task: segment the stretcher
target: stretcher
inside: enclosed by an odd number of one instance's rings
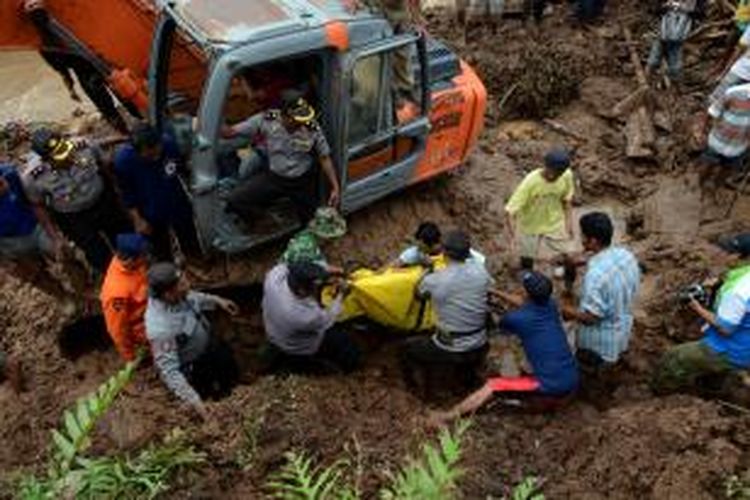
[[[416,293],[418,284],[424,272],[424,268],[417,266],[404,268],[389,268],[382,270],[361,269],[354,272],[348,278],[350,290],[343,303],[343,308],[338,320],[342,322],[364,317],[380,325],[396,330],[405,332],[426,331],[434,328],[436,323],[434,310],[430,299],[419,299]],[[333,289],[329,287],[323,291],[323,303],[328,306],[333,300]],[[434,263],[436,269],[445,267],[445,259],[439,256]]]

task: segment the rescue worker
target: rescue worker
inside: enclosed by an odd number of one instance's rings
[[[164,383],[177,398],[191,406],[204,420],[208,420],[208,412],[204,402],[205,398],[217,399],[228,396],[238,379],[238,369],[229,346],[212,334],[210,322],[203,312],[217,308],[235,316],[239,310],[236,304],[230,300],[213,295],[190,290],[187,282],[174,264],[164,262],[152,265],[148,272],[149,298],[145,316],[146,334],[150,344],[155,366],[158,370]]]
[[[34,132],[32,139],[32,153],[28,154],[21,178],[28,198],[40,223],[55,235],[54,224],[84,252],[89,263],[97,275],[102,275],[111,258],[111,249],[115,243],[116,235],[130,230],[130,225],[120,207],[117,198],[107,185],[96,149],[81,141],[73,141],[47,128],[42,128]]]
[[[478,368],[483,361],[487,352],[487,328],[488,310],[487,295],[493,280],[483,265],[469,260],[471,245],[469,236],[459,230],[447,234],[442,248],[449,264],[443,269],[425,274],[417,288],[417,294],[421,299],[431,299],[437,318],[437,332],[430,337],[410,339],[406,342],[402,356],[402,364],[407,382],[413,386],[420,387],[416,376],[421,373],[424,377],[423,394],[429,393],[428,386],[437,372],[445,372],[457,368],[466,378],[467,385],[474,383]]]
[[[340,286],[333,301],[328,307],[323,307],[319,300],[322,287],[329,280],[329,275],[323,267],[311,261],[298,260],[288,264],[280,263],[268,272],[264,281],[263,310],[263,319],[268,342],[267,362],[270,370],[284,370],[294,372],[311,372],[320,364],[327,364],[344,373],[349,373],[358,367],[360,355],[358,349],[349,336],[335,321],[341,312],[346,287]]]
[[[49,17],[44,0],[22,0],[25,11],[38,33],[42,41],[42,48],[38,51],[44,61],[56,72],[60,75],[72,99],[81,101],[75,90],[74,82],[71,73],[75,75],[84,91],[110,125],[121,133],[128,133],[128,127],[117,109],[113,98],[109,91],[104,79],[91,62],[68,47],[66,43],[49,28]],[[127,107],[132,114],[139,115],[134,107]]]
[[[252,139],[261,139],[257,150],[264,159],[266,168],[240,183],[229,196],[227,210],[247,220],[257,214],[257,210],[266,207],[278,198],[288,197],[293,201],[299,220],[304,223],[312,218],[318,205],[316,162],[319,162],[329,184],[328,205],[337,206],[340,198],[340,185],[330,155],[330,146],[315,118],[315,111],[300,94],[289,90],[282,96],[282,106],[280,110],[271,110],[252,116],[247,120],[230,127],[225,132],[225,137],[247,136]]]
[[[317,209],[315,217],[310,222],[307,227],[293,236],[289,241],[280,261],[286,264],[301,261],[309,261],[317,264],[324,268],[332,275],[343,275],[343,269],[328,263],[322,248],[327,242],[340,238],[346,234],[347,226],[345,219],[332,207],[322,207]]]
[[[431,267],[433,263],[432,259],[440,256],[443,252],[442,241],[442,234],[438,226],[434,222],[426,221],[420,223],[414,235],[415,244],[403,250],[399,256],[392,264],[393,267],[405,267],[419,265],[426,267]],[[478,251],[472,248],[470,254],[468,261],[475,262],[485,265],[486,257]]]
[[[135,359],[138,349],[148,345],[145,333],[144,316],[148,299],[147,259],[148,251],[148,243],[144,236],[136,233],[125,233],[117,236],[116,253],[109,266],[102,285],[100,299],[107,330],[120,356],[127,362]]]
[[[568,402],[578,386],[579,376],[576,362],[568,343],[557,305],[552,297],[553,287],[552,281],[540,273],[532,271],[524,271],[521,278],[524,292],[524,298],[498,291],[491,291],[492,295],[516,308],[503,316],[499,324],[500,331],[516,335],[520,338],[526,356],[533,370],[533,375],[517,377],[493,377],[487,380],[483,386],[446,412],[439,412],[432,415],[432,423],[441,424],[475,411],[496,395],[518,399],[530,409],[552,410]]]
[[[170,232],[174,231],[183,252],[189,255],[199,254],[199,247],[193,221],[192,208],[179,176],[180,171],[184,170],[184,161],[174,140],[167,136],[161,137],[158,131],[148,123],[143,122],[134,127],[131,142],[122,146],[117,152],[115,158],[115,175],[123,203],[129,214],[136,232],[146,235],[150,240],[154,257],[158,260],[170,260],[172,257]]]
[[[17,171],[10,165],[0,163],[0,260],[11,264],[8,271],[21,280],[27,282],[56,298],[62,299],[66,298],[66,292],[59,281],[50,274],[45,264],[45,259],[56,259],[61,253],[65,242],[53,226],[44,227],[38,222],[26,197]]]

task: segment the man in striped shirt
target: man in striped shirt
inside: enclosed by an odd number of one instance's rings
[[[750,139],[750,83],[745,83],[729,88],[720,100],[713,105],[715,120],[708,136],[708,145],[703,158],[709,164],[735,167],[739,167],[743,157],[747,151]]]
[[[640,285],[640,269],[636,257],[628,250],[619,246],[612,246],[613,226],[611,220],[607,214],[600,212],[592,212],[581,217],[580,224],[583,245],[586,250],[595,254],[589,259],[583,283],[579,306],[577,310],[569,308],[565,311],[567,316],[581,324],[577,334],[578,359],[583,368],[590,366],[598,367],[603,365],[616,363],[627,349],[631,336],[633,324],[632,306]]]

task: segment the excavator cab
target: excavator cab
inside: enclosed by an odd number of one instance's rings
[[[216,26],[222,19],[202,17],[190,7],[199,2],[188,2],[181,6],[166,4],[155,28],[149,77],[150,117],[153,122],[173,131],[178,138],[192,135],[185,147],[190,156],[191,170],[189,184],[198,232],[205,248],[231,253],[241,252],[300,228],[290,204],[282,200],[260,215],[267,220],[240,224],[225,210],[227,194],[253,170],[246,165],[256,156],[251,141],[230,141],[223,138],[222,129],[257,113],[278,107],[278,95],[288,88],[302,92],[316,109],[318,121],[332,149],[332,158],[342,189],[341,209],[345,214],[408,185],[425,150],[430,127],[428,112],[430,107],[425,38],[417,33],[394,34],[392,28],[381,16],[352,16],[351,23],[328,22],[328,13],[318,12],[319,20],[301,14],[258,27],[226,25]],[[272,2],[239,2],[226,0],[236,10],[252,11],[257,15],[276,4]],[[188,50],[201,60],[202,76],[194,64],[184,64],[179,57]],[[408,89],[400,92],[395,83],[396,72],[407,70]],[[320,204],[326,199],[322,177],[318,189]],[[250,11],[236,17],[250,20]]]
[[[290,87],[303,93],[316,109],[318,122],[331,147],[331,157],[341,188],[341,210],[348,214],[396,191],[458,167],[466,160],[482,129],[487,91],[473,70],[442,43],[421,32],[393,28],[382,12],[364,3],[347,0],[101,0],[95,2],[45,0],[45,32],[58,40],[65,51],[85,59],[101,74],[111,92],[126,106],[175,136],[190,162],[183,179],[193,204],[196,228],[204,251],[238,253],[297,229],[299,225],[288,205],[281,202],[263,211],[264,221],[252,221],[246,226],[235,222],[224,210],[228,193],[253,169],[253,141],[228,142],[222,133],[226,126],[277,105],[278,94]],[[43,42],[18,1],[0,2],[0,47],[40,48]],[[326,182],[319,182],[318,202],[324,203]]]

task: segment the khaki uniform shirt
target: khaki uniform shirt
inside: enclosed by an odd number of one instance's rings
[[[33,204],[42,204],[59,213],[76,213],[90,208],[96,204],[104,190],[104,182],[101,176],[96,155],[91,147],[75,151],[76,157],[74,164],[67,168],[56,169],[35,153],[29,153],[21,173],[21,179],[28,198]]]
[[[282,121],[281,112],[277,110],[273,110],[254,115],[244,121],[233,126],[234,133],[239,135],[248,136],[253,140],[259,138],[259,149],[266,153],[268,157],[270,171],[279,176],[289,178],[297,178],[308,172],[312,167],[316,158],[330,156],[330,147],[324,135],[317,122],[313,122],[309,125],[301,127],[292,133],[288,132]]]

